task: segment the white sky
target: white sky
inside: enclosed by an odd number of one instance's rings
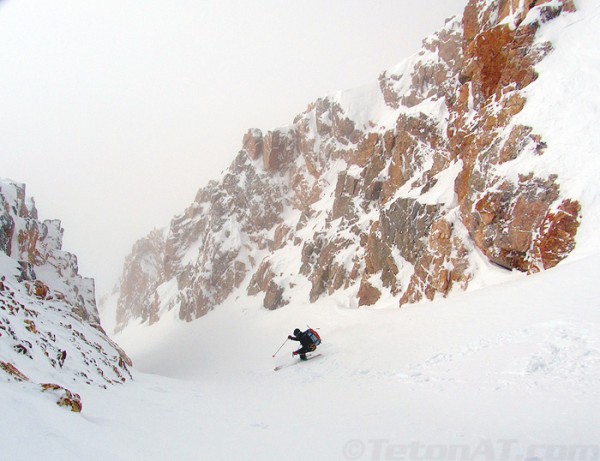
[[[165,226],[191,203],[197,190],[227,167],[240,149],[242,136],[251,126],[266,130],[289,123],[317,97],[373,81],[381,72],[418,50],[422,39],[442,26],[445,18],[461,13],[468,0],[252,0],[0,0],[0,177],[26,183],[29,196],[34,196],[42,219],[61,219],[65,231],[63,248],[78,255],[81,275],[95,278],[98,296],[109,290],[121,272],[123,260],[135,241],[153,228]]]

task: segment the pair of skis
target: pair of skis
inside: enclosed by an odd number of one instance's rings
[[[290,363],[277,366],[273,370],[276,371],[304,362],[315,358],[321,357],[322,356],[321,352],[313,355],[307,355],[307,359],[305,360],[301,360]]]

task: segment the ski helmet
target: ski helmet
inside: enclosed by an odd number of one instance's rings
[[[296,337],[300,335],[301,334],[301,330],[297,328],[296,328],[293,333],[294,333],[294,337],[295,335]]]

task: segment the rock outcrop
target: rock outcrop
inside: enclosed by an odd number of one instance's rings
[[[95,301],[94,282],[79,275],[76,256],[62,250],[62,231],[59,220],[40,221],[33,200],[27,200],[24,185],[2,180],[0,184],[0,246],[0,380],[17,381],[55,397],[57,404],[78,412],[83,408],[80,396],[67,388],[76,385],[87,384],[105,387],[112,384],[122,383],[131,377],[128,368],[132,363],[125,353],[109,338],[101,327]]]
[[[152,323],[168,310],[176,309],[182,319],[191,320],[203,315],[237,290],[263,296],[265,308],[274,309],[289,304],[292,289],[303,285],[309,301],[351,288],[359,305],[373,305],[386,292],[396,297],[400,305],[445,295],[454,288],[466,289],[478,272],[480,254],[498,266],[532,273],[555,266],[573,250],[581,209],[576,197],[563,197],[555,172],[535,172],[535,162],[521,163],[520,158],[542,158],[547,144],[534,128],[514,122],[527,103],[524,90],[537,79],[536,66],[549,52],[553,45],[536,40],[538,30],[557,17],[575,10],[571,0],[470,0],[462,17],[450,19],[439,32],[425,40],[420,51],[394,68],[382,73],[376,83],[316,100],[288,126],[269,131],[249,130],[242,139],[242,149],[222,177],[200,190],[192,206],[173,220],[163,239],[156,232],[137,243],[125,266],[118,308],[119,329],[133,316]]]

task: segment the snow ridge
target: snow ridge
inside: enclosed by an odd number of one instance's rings
[[[104,387],[113,384],[121,384],[131,377],[128,368],[131,364],[130,359],[106,334],[101,326],[96,306],[93,280],[80,277],[75,256],[62,250],[62,230],[58,220],[39,221],[33,199],[26,199],[25,185],[2,179],[0,186],[0,272],[0,374],[0,383],[18,381],[23,388],[57,397],[57,404],[68,406],[74,411],[81,411],[82,404],[79,395],[67,389],[86,384]]]

